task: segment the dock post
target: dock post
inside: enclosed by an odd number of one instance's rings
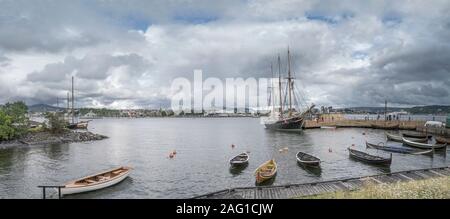
[[[46,194],[45,189],[47,188],[43,187],[42,186],[43,192],[43,199],[46,199]]]
[[[61,199],[61,187],[58,187],[58,199]]]

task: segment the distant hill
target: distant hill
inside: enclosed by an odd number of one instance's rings
[[[34,105],[28,106],[28,111],[32,113],[37,112],[46,112],[60,110],[64,110],[65,108],[51,106],[46,104],[36,104]]]
[[[428,106],[418,106],[410,108],[407,110],[412,114],[450,114],[450,106],[442,105],[432,105]]]

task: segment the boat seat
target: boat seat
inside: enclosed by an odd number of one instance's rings
[[[93,183],[98,182],[90,179],[86,179],[86,182],[91,183]]]
[[[116,175],[121,173],[123,171],[121,170],[118,170],[111,172]]]

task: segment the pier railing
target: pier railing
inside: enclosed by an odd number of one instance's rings
[[[61,199],[62,195],[61,194],[61,188],[63,188],[66,186],[62,185],[40,185],[37,187],[42,188],[42,199],[46,199],[46,189],[49,188],[56,188],[58,192],[58,199]]]

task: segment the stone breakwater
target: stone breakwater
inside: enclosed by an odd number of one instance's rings
[[[12,147],[32,145],[58,144],[64,143],[83,142],[93,141],[105,139],[109,137],[103,135],[97,134],[87,131],[67,131],[60,134],[55,134],[48,132],[43,132],[29,133],[25,136],[19,139],[11,141],[4,142],[0,142],[0,149],[3,149]]]

